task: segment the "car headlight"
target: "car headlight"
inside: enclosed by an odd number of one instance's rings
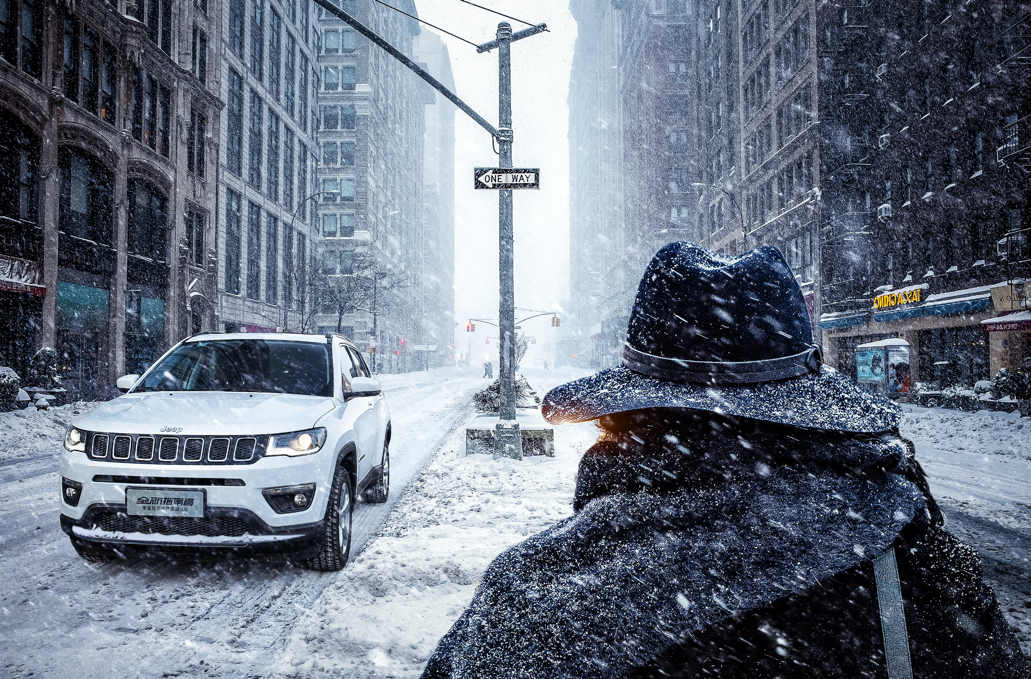
[[[86,433],[71,426],[67,431],[64,443],[66,450],[76,452],[85,452]]]
[[[301,456],[316,453],[322,448],[326,439],[326,429],[322,427],[285,434],[271,435],[266,456],[284,455],[289,456]]]

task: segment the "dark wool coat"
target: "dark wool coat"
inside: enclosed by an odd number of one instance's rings
[[[909,444],[895,435],[849,436],[809,432],[795,438],[779,429],[738,440],[717,435],[685,442],[670,434],[609,436],[592,447],[581,460],[572,517],[506,551],[489,566],[469,608],[441,641],[425,670],[424,679],[491,677],[887,677],[872,559],[893,546],[896,551],[915,677],[1031,677],[1031,668],[1003,619],[992,591],[983,583],[977,554],[947,533]]]

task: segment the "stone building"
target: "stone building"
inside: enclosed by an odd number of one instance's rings
[[[223,142],[219,156],[218,191],[218,291],[213,306],[218,316],[212,327],[229,332],[286,330],[316,332],[316,270],[313,259],[317,234],[314,216],[321,194],[314,177],[317,154],[318,110],[316,104],[318,27],[313,3],[304,0],[220,0],[219,92],[225,105],[219,128]]]
[[[995,375],[1000,368],[1018,369],[1027,355],[1031,324],[1023,282],[1031,272],[1027,235],[1031,227],[1028,180],[1031,163],[1028,68],[1031,51],[1031,3],[984,0],[950,3],[863,1],[825,3],[817,14],[820,57],[820,132],[825,148],[822,166],[824,218],[821,225],[823,312],[820,321],[828,361],[854,376],[856,345],[899,336],[910,344],[909,380],[938,386],[969,386]]]
[[[422,345],[422,309],[418,299],[425,271],[418,264],[426,242],[423,212],[423,153],[426,105],[434,102],[428,87],[409,70],[337,18],[320,10],[321,53],[317,56],[321,87],[318,93],[320,154],[317,172],[319,247],[317,289],[320,309],[315,321],[319,332],[340,331],[363,347],[374,350],[375,369],[388,372],[408,370],[416,366],[415,347]],[[338,5],[412,59],[419,22],[372,0],[342,0]],[[415,17],[416,10],[413,0],[401,0],[392,6]]]
[[[65,385],[73,399],[109,395],[118,376],[145,368],[175,340],[212,322],[212,308],[191,301],[193,295],[214,298],[216,265],[210,254],[214,225],[220,111],[217,37],[221,34],[220,4],[216,0],[72,3],[49,0],[1,0],[0,9],[0,185],[0,308],[5,329],[0,348],[5,360],[25,376],[29,358],[42,346],[58,350]]]

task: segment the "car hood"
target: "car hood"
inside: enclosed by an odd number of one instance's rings
[[[310,428],[335,407],[334,399],[328,397],[253,393],[155,392],[121,396],[72,421],[72,425],[87,431],[140,434],[178,433],[184,435],[249,435],[282,433]]]

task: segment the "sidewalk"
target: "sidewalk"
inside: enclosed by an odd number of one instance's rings
[[[398,503],[381,531],[323,593],[293,629],[283,654],[274,666],[273,676],[302,677],[419,677],[436,644],[465,609],[485,568],[503,550],[571,515],[575,474],[580,457],[598,436],[592,423],[555,428],[555,458],[530,457],[520,461],[464,454],[465,427],[458,428]],[[578,375],[556,373],[530,381],[539,393]]]

